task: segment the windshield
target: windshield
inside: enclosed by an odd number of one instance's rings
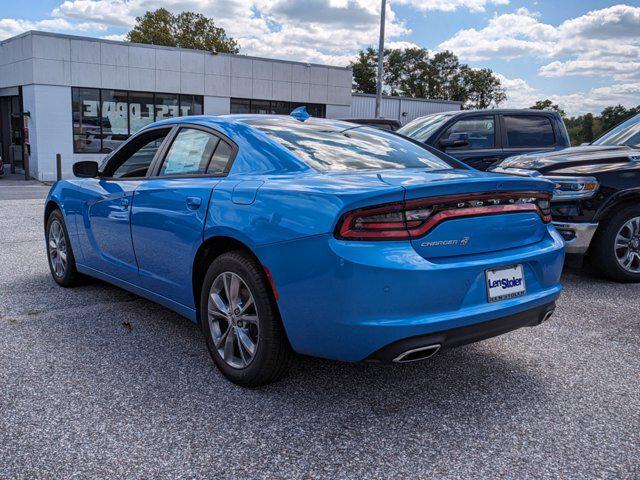
[[[635,147],[640,146],[640,113],[615,127],[592,143],[594,145],[602,145],[606,146],[619,145],[623,145]]]
[[[446,121],[451,117],[452,113],[447,113],[443,114],[434,114],[416,119],[399,129],[398,133],[402,134],[409,137],[422,142],[426,140]]]
[[[375,169],[426,168],[433,170],[450,169],[454,167],[421,146],[390,132],[375,128],[350,124],[343,122],[310,118],[303,122],[287,117],[266,116],[262,117],[243,118],[242,121],[265,133],[291,151],[308,165],[317,170],[352,170]]]

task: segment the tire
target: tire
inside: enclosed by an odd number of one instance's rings
[[[291,364],[293,353],[286,336],[269,282],[263,269],[253,258],[240,251],[234,251],[219,256],[211,263],[206,274],[201,292],[200,307],[201,325],[211,357],[223,375],[232,382],[243,387],[253,388],[275,382],[286,374]]]
[[[75,259],[62,213],[56,209],[51,213],[47,219],[45,234],[48,263],[53,278],[61,287],[72,287],[83,283],[83,278],[76,268]],[[59,253],[64,252],[64,257]]]
[[[592,264],[605,276],[615,281],[624,282],[640,282],[640,205],[629,205],[620,209],[602,224],[598,230],[589,251]],[[632,258],[631,262],[626,268],[624,259],[630,260],[625,252],[631,252]],[[622,241],[626,246],[616,250],[617,239]],[[630,237],[631,241],[627,242],[622,237]]]

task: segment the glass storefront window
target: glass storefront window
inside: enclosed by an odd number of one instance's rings
[[[129,128],[128,119],[128,95],[126,91],[108,90],[101,90],[101,114],[102,134],[101,132],[102,143],[101,152],[108,153],[114,150],[123,141],[128,137]]]
[[[75,88],[72,91],[73,133],[74,152],[98,153],[101,151],[100,106],[100,91],[97,89]]]
[[[249,99],[231,98],[230,109],[230,114],[243,114],[247,113],[262,114],[277,114],[288,115],[291,111],[300,106],[306,106],[310,116],[324,118],[326,114],[326,105],[322,104],[304,103],[298,103],[283,101],[274,101]]]
[[[158,94],[155,94],[155,103],[156,121],[162,120],[168,118],[176,117],[186,114],[181,113],[179,101],[177,94],[164,94],[166,93]]]
[[[72,106],[74,153],[107,153],[115,149],[131,135],[152,122],[166,118],[189,115],[203,115],[203,96],[141,92],[131,92],[118,90],[83,88],[72,87]]]
[[[139,92],[129,92],[129,100],[130,134],[133,134],[145,126],[154,122],[155,106],[153,93]]]

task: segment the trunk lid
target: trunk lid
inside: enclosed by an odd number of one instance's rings
[[[454,198],[453,202],[445,202],[456,212],[450,217],[445,218],[423,236],[411,240],[412,246],[423,258],[430,259],[486,253],[520,247],[539,242],[545,236],[546,226],[537,210],[530,208],[526,210],[522,204],[515,208],[509,198],[515,198],[514,204],[520,204],[518,193],[545,192],[550,195],[554,185],[546,180],[470,170],[451,170],[435,172],[390,170],[381,173],[381,179],[391,185],[404,187],[405,191],[405,202],[409,205],[420,199],[443,198]],[[497,202],[505,207],[494,206]],[[436,208],[447,210],[446,206]]]

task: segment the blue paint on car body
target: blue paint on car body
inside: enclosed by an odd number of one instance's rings
[[[289,117],[244,115],[221,117],[201,116],[169,119],[149,125],[136,136],[155,129],[205,128],[234,144],[235,155],[225,174],[166,177],[149,174],[141,178],[116,180],[108,177],[64,180],[53,185],[46,201],[62,209],[79,271],[101,278],[166,306],[195,321],[198,296],[193,283],[194,262],[203,245],[228,238],[243,245],[269,271],[278,293],[277,303],[290,345],[299,353],[340,360],[359,361],[391,343],[407,338],[467,326],[522,312],[556,301],[561,291],[559,280],[564,258],[564,242],[557,232],[533,210],[445,220],[420,238],[370,240],[342,238],[339,232],[343,221],[351,212],[390,205],[394,208],[415,200],[477,194],[535,192],[550,195],[554,185],[547,181],[474,171],[424,149],[424,167],[391,168],[375,155],[378,150],[359,152],[366,168],[316,168],[326,157],[308,157],[274,138],[273,129],[281,129],[286,137],[293,128],[309,128],[312,139],[333,132],[350,142],[360,134],[391,150],[423,148],[389,132],[339,122],[311,118],[302,123]],[[496,302],[487,301],[485,270],[521,263],[527,291],[524,295]],[[338,148],[325,140],[316,140],[325,147]],[[270,123],[264,130],[259,122]]]

